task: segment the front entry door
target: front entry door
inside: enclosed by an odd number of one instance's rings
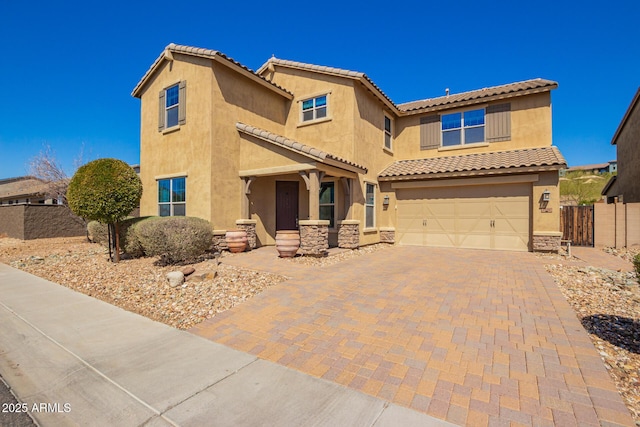
[[[298,181],[276,181],[276,230],[297,230],[298,226],[297,222],[298,216]]]

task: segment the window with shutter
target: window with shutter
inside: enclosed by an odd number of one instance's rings
[[[161,91],[159,95],[159,122],[158,129],[159,131],[185,124],[186,122],[186,81],[182,81]]]
[[[491,105],[486,108],[486,138],[487,142],[493,142],[506,141],[511,139],[511,123],[510,121],[511,103],[505,103],[503,104]]]
[[[420,150],[434,149],[440,147],[440,119],[439,115],[433,115],[420,118]]]

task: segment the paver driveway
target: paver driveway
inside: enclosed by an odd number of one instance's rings
[[[539,260],[532,254],[526,253],[409,247],[391,247],[328,267],[294,268],[291,279],[266,291],[247,302],[192,329],[194,333],[271,361],[317,376],[461,425],[626,425],[632,425],[632,420],[592,343],[570,307]],[[230,259],[256,269],[269,270],[280,269],[285,261],[265,257],[265,250]]]

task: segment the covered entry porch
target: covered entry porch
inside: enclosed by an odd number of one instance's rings
[[[358,175],[366,172],[366,168],[314,148],[239,122],[236,126],[242,137],[239,175],[242,186],[241,221],[255,228],[255,246],[274,245],[278,230],[299,230],[301,240],[300,253],[307,255],[323,256],[329,247],[358,248],[361,222],[351,219],[353,202],[358,199]]]

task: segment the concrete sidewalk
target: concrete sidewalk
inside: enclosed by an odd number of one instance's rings
[[[26,403],[31,415],[41,425],[144,426],[251,426],[255,425],[300,426],[310,425],[389,426],[394,425],[445,426],[445,422],[325,380],[316,378],[153,321],[10,267],[0,263],[0,373],[21,402]]]

